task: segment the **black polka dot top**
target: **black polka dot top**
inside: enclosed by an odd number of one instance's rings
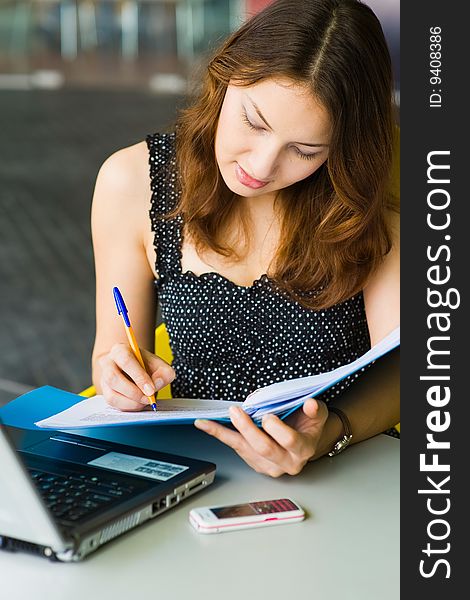
[[[178,200],[176,185],[175,134],[154,134],[147,136],[152,196],[150,219],[155,236],[157,287],[163,320],[166,325],[174,358],[175,379],[172,384],[172,397],[207,398],[243,401],[252,390],[278,381],[315,374],[336,368],[357,358],[371,348],[362,293],[330,308],[318,311],[307,309],[288,297],[265,275],[248,287],[236,285],[220,274],[213,272],[198,276],[191,272],[181,272],[182,218],[167,220],[160,218],[173,208]],[[328,401],[340,392],[350,381],[345,379],[323,394],[321,399]]]

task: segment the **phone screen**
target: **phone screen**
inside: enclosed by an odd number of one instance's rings
[[[217,518],[222,519],[266,514],[289,511],[298,510],[298,508],[293,502],[288,499],[279,499],[275,500],[263,501],[227,506],[210,508]]]

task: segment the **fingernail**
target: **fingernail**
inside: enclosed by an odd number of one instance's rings
[[[209,422],[208,420],[204,419],[197,419],[194,421],[194,425],[199,428],[204,429],[206,428]]]
[[[143,390],[146,395],[147,396],[151,396],[153,393],[154,395],[155,390],[150,384],[146,383],[143,387]]]
[[[154,383],[156,390],[157,390],[161,389],[164,385],[164,381],[160,378],[157,378],[154,382]]]

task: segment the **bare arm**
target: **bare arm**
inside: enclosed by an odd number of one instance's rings
[[[148,214],[151,194],[148,170],[148,156],[145,142],[116,152],[104,162],[97,177],[92,206],[92,232],[96,277],[96,334],[92,358],[93,382],[98,392],[105,393],[108,401],[112,400],[113,393],[121,402],[110,402],[121,408],[134,409],[142,408],[137,399],[142,397],[142,390],[145,383],[153,383],[139,367],[130,351],[121,319],[117,315],[112,292],[113,286],[118,286],[123,293],[137,340],[147,363],[153,350],[156,312],[156,300],[154,288],[154,275],[146,254],[145,242],[150,226]],[[140,386],[140,391],[128,382],[129,378]],[[130,399],[130,406],[125,406],[125,397]]]
[[[400,375],[399,350],[397,349],[380,359],[334,402],[334,405],[344,411],[350,421],[353,434],[352,443],[356,443],[374,436],[385,431],[398,423],[400,419],[399,398]],[[313,459],[319,458],[329,452],[343,433],[343,426],[338,416],[330,411]]]
[[[369,438],[396,425],[400,419],[399,380],[399,350],[396,350],[380,359],[333,403],[346,413],[351,423],[353,434],[353,443]],[[399,248],[399,225],[398,216],[394,216],[392,224],[393,240],[393,247],[381,266],[374,275],[364,291],[364,298],[367,318],[372,346],[382,339],[400,323]],[[336,414],[330,412],[315,457],[326,454],[342,434],[342,425]]]

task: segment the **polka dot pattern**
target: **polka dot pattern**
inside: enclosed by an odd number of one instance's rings
[[[170,219],[163,218],[176,204],[178,200],[174,134],[155,134],[147,136],[152,194],[150,217],[155,239],[157,280],[156,286],[173,353],[176,377],[172,385],[173,397],[196,397],[243,401],[252,390],[278,381],[315,374],[336,368],[357,358],[371,348],[362,293],[330,308],[317,311],[305,308],[287,296],[266,274],[248,287],[236,285],[220,274],[214,272],[197,275],[192,272],[182,272],[181,255],[183,224],[181,217]],[[357,373],[332,387],[321,396],[327,402],[341,392],[358,375]]]

